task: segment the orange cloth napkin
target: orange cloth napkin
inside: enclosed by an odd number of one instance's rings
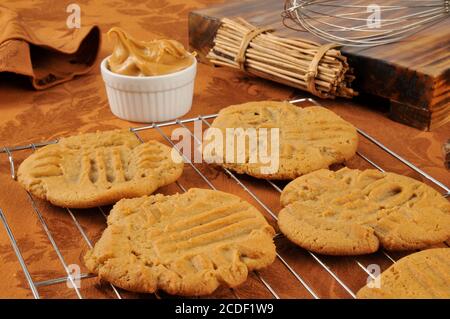
[[[44,89],[62,82],[67,81],[78,75],[87,73],[93,66],[99,52],[101,35],[100,30],[97,26],[88,26],[77,29],[62,28],[57,30],[48,26],[43,22],[39,28],[28,26],[16,12],[0,6],[0,72],[11,72],[31,77],[34,88],[39,89]]]

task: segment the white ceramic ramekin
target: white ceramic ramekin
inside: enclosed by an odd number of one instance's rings
[[[103,79],[105,83],[107,95],[112,113],[120,118],[131,121],[138,122],[157,122],[169,120],[177,118],[185,114],[190,110],[192,103],[197,64],[195,57],[193,57],[194,62],[187,68],[177,72],[165,75],[139,77],[122,75],[111,72],[108,68],[108,62],[109,56],[101,62],[101,71]]]

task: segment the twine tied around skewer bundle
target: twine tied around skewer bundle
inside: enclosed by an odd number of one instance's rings
[[[354,77],[345,57],[336,49],[339,45],[332,43],[321,45],[308,40],[296,38],[285,38],[274,35],[274,29],[267,27],[257,27],[241,18],[232,19],[224,18],[216,34],[213,47],[206,57],[215,65],[227,66],[238,69],[257,76],[302,89],[322,98],[333,98],[337,96],[350,98],[358,94],[349,86]]]
[[[318,73],[318,68],[320,60],[321,60],[328,50],[332,49],[333,48],[339,47],[339,45],[334,43],[330,43],[328,44],[322,45],[317,51],[308,68],[308,70],[306,74],[306,81],[310,92],[317,96],[320,96],[320,92],[316,91],[315,78],[317,77]]]
[[[271,32],[274,30],[270,28],[263,28],[253,27],[253,28],[248,30],[248,31],[243,37],[239,47],[238,53],[235,59],[235,63],[236,61],[239,65],[239,68],[243,71],[245,71],[245,63],[247,50],[250,43],[256,36],[265,32]]]

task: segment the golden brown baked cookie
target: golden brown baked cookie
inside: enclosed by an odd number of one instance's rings
[[[173,182],[179,178],[183,170],[183,164],[181,160],[175,163],[172,158],[170,148],[156,141],[141,143],[130,130],[116,130],[93,133],[88,133],[61,139],[57,144],[49,145],[38,150],[22,162],[18,170],[18,180],[26,189],[39,198],[45,199],[58,206],[76,208],[84,208],[115,203],[120,199],[151,194],[158,188]]]
[[[222,166],[230,169],[238,173],[244,173],[258,178],[281,179],[293,179],[304,174],[323,168],[328,168],[331,164],[343,162],[354,156],[357,148],[358,138],[356,129],[350,124],[328,109],[316,106],[301,108],[287,102],[264,101],[260,102],[251,102],[227,107],[221,110],[218,116],[212,123],[212,127],[220,129],[225,136],[227,128],[254,128],[258,129],[265,128],[279,128],[279,160],[278,171],[267,173],[260,170],[268,165],[259,161],[251,164],[249,153],[249,142],[246,143],[245,158],[244,163],[239,163],[236,157],[227,162],[224,153]],[[268,146],[272,145],[268,136]],[[205,160],[210,161],[206,153]]]
[[[381,274],[380,288],[369,288],[367,285],[358,291],[357,297],[365,299],[372,298],[380,299],[393,298],[419,298],[424,299],[439,298],[446,299],[450,298],[450,248],[434,248],[415,253],[401,259],[394,264]]]
[[[168,196],[158,195],[122,200],[114,206],[108,218],[108,226],[93,249],[88,252],[84,259],[89,270],[105,280],[117,286],[130,291],[151,293],[161,289],[171,294],[194,296],[210,294],[222,283],[233,288],[245,281],[249,271],[262,268],[271,264],[275,259],[274,231],[258,210],[238,197],[224,192],[194,188],[185,193]]]
[[[376,170],[356,170],[344,168],[336,172],[324,169],[300,177],[288,184],[282,192],[281,202],[284,207],[280,212],[278,223],[281,231],[293,242],[311,251],[332,255],[354,255],[376,252],[380,245],[389,250],[403,250],[418,249],[447,240],[450,236],[450,203],[434,189],[414,179],[392,173],[383,173]]]

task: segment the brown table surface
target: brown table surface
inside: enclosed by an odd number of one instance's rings
[[[117,119],[110,111],[98,65],[99,60],[95,68],[87,75],[44,91],[33,91],[27,80],[0,76],[0,147],[49,140],[79,132],[102,130],[140,125]],[[104,1],[78,1],[82,11],[82,24],[98,24],[104,34],[111,26],[121,26],[138,38],[166,37],[176,39],[187,45],[187,16],[189,11],[207,6],[218,1],[196,0],[153,0],[140,2],[128,0]],[[446,185],[450,185],[450,175],[443,165],[442,145],[450,136],[450,124],[431,132],[423,132],[391,121],[381,112],[355,102],[344,100],[320,101],[344,118],[365,131]],[[0,154],[0,205],[14,234],[33,280],[37,282],[64,276],[64,270],[39,221],[24,190],[10,178],[9,163],[5,154]],[[185,117],[215,113],[225,106],[255,100],[284,100],[308,95],[277,84],[247,76],[238,71],[199,65],[192,110]],[[82,256],[87,246],[67,211],[37,200],[36,205],[43,215],[67,264],[79,264],[83,273]],[[310,255],[282,239],[277,239],[278,250],[320,297],[351,297]],[[0,297],[33,298],[10,242],[4,227],[0,226]],[[60,28],[64,26],[67,16],[65,8],[70,1],[11,1],[3,1],[2,5],[15,9],[29,22],[51,23]],[[311,296],[279,260],[259,274],[273,287],[280,297],[288,298],[297,297],[311,298]],[[357,265],[354,258],[321,257],[354,293],[365,283],[367,276]],[[273,297],[255,274],[250,274],[248,282],[233,291],[221,287],[213,297]],[[360,151],[371,158],[385,169],[419,178],[414,172],[366,141],[361,141]],[[255,204],[274,226],[273,220],[250,196],[219,170],[199,165],[201,169],[217,188],[237,194]],[[74,210],[74,214],[91,240],[95,241],[105,226],[104,218],[95,210],[82,211]],[[275,212],[279,211],[278,194],[260,181],[244,177],[244,182]],[[108,285],[97,282],[96,278],[82,280],[80,291],[84,297],[114,297]],[[40,295],[45,298],[60,297],[76,298],[75,292],[63,283],[39,288]],[[185,171],[180,181],[186,187],[208,187],[187,164]],[[391,264],[382,253],[357,258],[364,266],[375,261],[384,269]],[[111,44],[105,37],[102,44],[100,59],[111,53]],[[358,157],[346,164],[351,167],[370,167]],[[31,151],[14,152],[17,166]],[[180,191],[174,184],[159,191],[167,194]],[[141,135],[146,139],[153,137],[163,141],[159,135],[147,130]],[[135,297],[136,295],[120,291],[124,296]],[[390,253],[396,259],[404,253]],[[164,131],[170,134],[170,127]]]

